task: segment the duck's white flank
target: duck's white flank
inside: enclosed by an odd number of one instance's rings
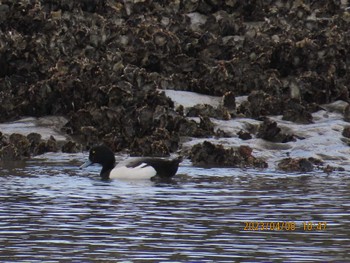
[[[147,163],[143,163],[138,166],[134,167],[128,167],[124,165],[118,165],[113,169],[111,170],[110,175],[110,179],[127,179],[131,180],[144,179],[149,179],[157,174],[156,170],[151,166],[147,166]]]

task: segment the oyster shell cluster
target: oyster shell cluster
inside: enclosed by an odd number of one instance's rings
[[[128,149],[133,155],[152,155],[165,156],[178,150],[181,145],[181,137],[206,137],[216,135],[209,117],[227,120],[239,116],[259,119],[269,115],[282,115],[285,120],[301,123],[312,123],[312,111],[318,110],[318,105],[341,99],[348,102],[350,33],[349,29],[350,17],[347,1],[285,1],[281,0],[255,1],[218,0],[164,1],[142,0],[82,0],[78,1],[58,0],[30,0],[10,1],[2,0],[0,6],[0,121],[4,122],[24,116],[65,115],[70,119],[63,129],[86,147],[102,141],[117,151]],[[185,113],[181,108],[175,109],[173,102],[159,90],[164,89],[184,90],[223,97],[222,107],[215,109],[205,106],[197,106]],[[265,122],[261,134],[273,141],[274,132],[265,131],[267,126],[276,129],[273,124]],[[235,102],[235,96],[248,95],[248,100],[237,106]],[[200,116],[200,123],[186,117]],[[293,140],[288,136],[277,140]]]

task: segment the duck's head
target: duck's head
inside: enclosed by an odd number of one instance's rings
[[[90,149],[89,154],[89,160],[88,160],[79,168],[84,168],[89,166],[95,163],[102,165],[101,177],[106,177],[104,176],[109,175],[109,171],[113,169],[115,165],[115,158],[114,154],[111,149],[110,150],[107,146],[101,145],[97,146],[95,146]]]

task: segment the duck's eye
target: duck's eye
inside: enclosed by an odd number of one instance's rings
[[[92,154],[95,154],[96,153],[94,149],[92,152]]]

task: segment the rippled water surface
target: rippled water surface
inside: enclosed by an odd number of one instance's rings
[[[171,183],[157,183],[149,181],[130,182],[122,181],[103,182],[98,179],[99,167],[82,170],[77,169],[86,156],[82,155],[50,155],[23,163],[2,164],[0,175],[0,262],[119,262],[123,261],[144,262],[170,261],[175,262],[251,262],[264,261],[285,262],[350,261],[350,222],[349,218],[350,198],[350,180],[347,173],[321,174],[279,174],[274,172],[236,169],[203,169],[191,167],[186,161],[180,168],[178,174]],[[295,230],[260,230],[244,230],[247,222],[267,222],[295,224]],[[304,230],[303,222],[314,222],[312,231]],[[325,222],[326,226],[322,223],[322,229],[317,229],[317,222]]]

